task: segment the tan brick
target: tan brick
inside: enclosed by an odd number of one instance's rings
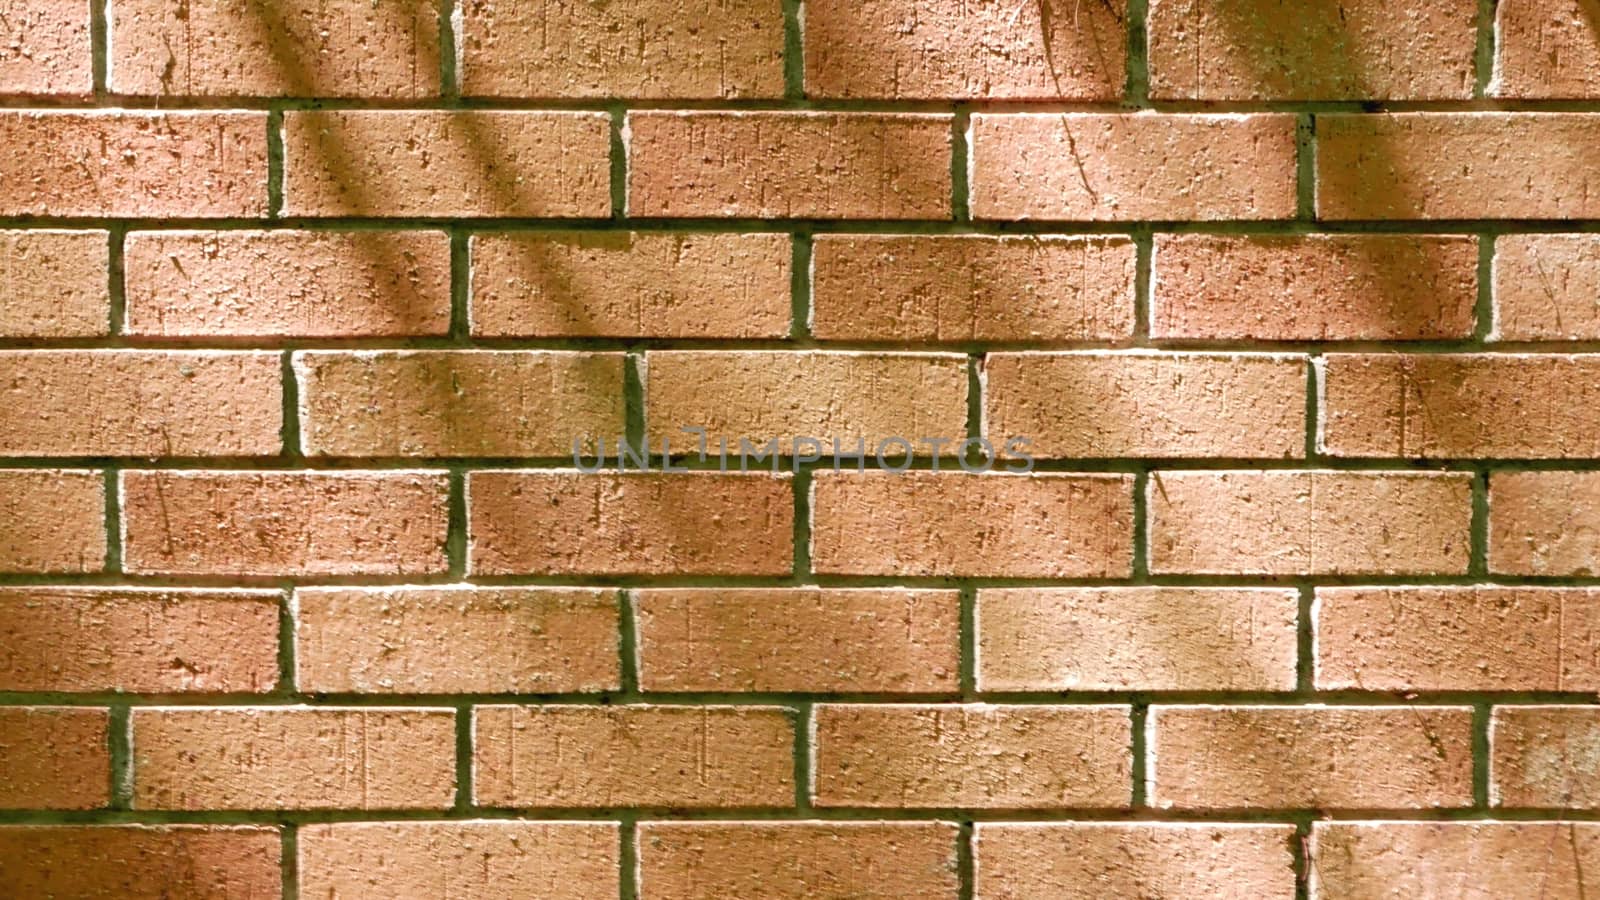
[[[262,216],[267,214],[267,115],[266,111],[178,112],[117,110],[67,111],[14,110],[0,113],[0,145],[9,148],[7,166],[0,170],[0,216],[195,218]]]
[[[1477,290],[1477,237],[1434,235],[1297,235],[1293,236],[1165,234],[1155,237],[1150,318],[1150,336],[1165,340],[1250,340],[1283,341],[1466,339],[1473,336]]]
[[[328,707],[190,708],[136,708],[132,715],[134,807],[141,809],[215,810],[219,809],[446,809],[455,801],[455,712],[448,709],[345,709]]]
[[[105,480],[101,472],[40,469],[0,470],[0,572],[21,573],[83,573],[100,571],[106,563]]]
[[[373,900],[450,895],[490,898],[537,897],[552,900],[578,900],[619,894],[620,862],[619,826],[615,823],[498,821],[341,823],[303,825],[298,834],[298,874],[301,896]]]
[[[1273,100],[1467,100],[1474,95],[1478,8],[1477,0],[1411,0],[1399,3],[1359,0],[1301,6],[1291,13],[1270,0],[1152,0],[1147,18],[1151,98],[1212,101]]]
[[[1316,116],[1316,202],[1318,218],[1333,220],[1441,219],[1579,219],[1600,216],[1600,197],[1568,188],[1600,176],[1600,165],[1589,152],[1600,137],[1600,116],[1584,113],[1474,113],[1333,114]]]
[[[1494,472],[1489,479],[1488,567],[1491,572],[1518,575],[1543,576],[1590,576],[1600,571],[1595,535],[1600,534],[1600,472],[1529,471],[1525,472]]]
[[[860,219],[947,219],[951,214],[951,116],[930,115],[767,111],[756,112],[634,112],[627,115],[628,177],[628,213],[633,216]]]
[[[1094,691],[1155,690],[1194,691],[1233,690],[1292,690],[1296,685],[1297,593],[1289,589],[1121,588],[1020,588],[979,590],[975,615],[977,688],[986,691],[1087,690]]]
[[[1489,96],[1515,98],[1592,98],[1600,96],[1600,42],[1597,37],[1596,9],[1586,0],[1499,0],[1496,6],[1494,75],[1488,87]]]
[[[794,801],[793,711],[776,707],[562,706],[488,706],[474,708],[474,800],[484,806],[607,808],[619,806],[698,808],[791,807]]]
[[[623,354],[555,351],[339,351],[295,353],[294,366],[300,389],[302,443],[308,455],[387,457],[391,456],[570,457],[576,440],[590,453],[599,439],[615,440],[625,429]]]
[[[104,709],[64,707],[0,707],[0,809],[92,809],[105,806],[110,800],[110,762],[108,736],[108,712]]]
[[[467,476],[469,572],[479,575],[517,574],[787,574],[792,570],[793,500],[788,477],[735,473],[609,473],[585,474],[571,470],[546,472],[472,472]]]
[[[899,693],[949,692],[958,688],[960,599],[956,591],[791,588],[787,589],[660,589],[635,593],[640,688],[647,691],[870,692]]]
[[[126,333],[167,337],[320,338],[445,335],[450,327],[450,240],[444,232],[414,231],[377,232],[231,231],[135,232],[125,239]]]
[[[295,594],[297,686],[302,691],[428,694],[465,693],[556,693],[620,689],[619,596],[615,590],[564,588],[489,588],[463,585],[437,588],[338,588],[298,590]]]
[[[447,475],[395,470],[380,472],[124,472],[121,480],[125,570],[144,574],[274,576],[441,574],[446,569]]]
[[[1493,710],[1490,728],[1490,801],[1494,806],[1575,809],[1600,809],[1600,777],[1596,771],[1596,748],[1600,746],[1600,706],[1499,706]]]
[[[807,898],[811,900],[853,900],[866,897],[956,898],[959,894],[956,825],[945,822],[826,822],[645,822],[638,829],[640,895],[657,900],[687,900],[709,897]]]
[[[1027,437],[1029,454],[1038,457],[1165,457],[1301,458],[1305,455],[1307,370],[1305,357],[1282,355],[1233,355],[1095,351],[1080,353],[990,353],[986,358],[984,434],[1000,450],[1011,437]]]
[[[0,0],[0,95],[48,95],[88,97],[93,91],[93,70],[90,7],[72,0]]]
[[[471,239],[471,330],[476,336],[503,337],[785,338],[790,332],[790,237],[779,234],[605,232],[479,234]]]
[[[1152,706],[1149,713],[1150,804],[1160,809],[1411,809],[1465,807],[1472,803],[1471,708],[1407,704],[1403,706],[1292,707]]]
[[[975,895],[987,898],[1047,897],[1071,900],[1112,897],[1246,896],[1263,900],[1291,900],[1295,895],[1294,859],[1290,847],[1296,838],[1291,825],[1184,824],[1176,823],[1047,823],[1003,824],[978,823],[974,839]]]
[[[0,230],[0,283],[5,285],[6,302],[0,305],[0,337],[45,338],[93,337],[108,334],[110,322],[109,259],[108,234],[104,231]]]
[[[291,111],[284,116],[285,169],[284,212],[291,216],[372,216],[458,218],[513,217],[604,217],[610,215],[608,120],[604,113],[535,111],[420,111],[354,110],[350,111]]]
[[[176,897],[209,900],[246,896],[256,900],[277,900],[281,895],[281,840],[278,828],[254,826],[189,825],[152,826],[0,825],[0,878],[17,896],[47,898],[116,898],[120,900],[168,900]]]
[[[1152,473],[1148,489],[1151,571],[1166,574],[1353,575],[1466,574],[1470,556],[1471,480],[1470,473],[1233,471],[1229,472],[1163,472]]]
[[[1125,237],[820,235],[813,244],[812,333],[820,339],[941,343],[984,341],[1127,341],[1133,334],[1135,247]]]
[[[278,684],[278,638],[280,593],[273,591],[160,588],[24,587],[0,589],[0,644],[8,649],[0,658],[0,691],[37,692],[123,692],[156,693],[201,692],[225,693],[270,691]]]
[[[804,12],[806,94],[810,97],[914,99],[1011,99],[1120,100],[1125,92],[1127,44],[1127,0],[1109,0],[1067,8],[1031,2],[1021,6],[941,0],[896,0],[865,4],[850,0],[809,0]]]
[[[1493,331],[1489,340],[1518,341],[1600,340],[1600,306],[1593,301],[1600,292],[1600,235],[1562,234],[1507,234],[1495,239],[1493,269]]]
[[[971,117],[971,207],[974,218],[990,220],[1021,219],[1088,221],[1286,219],[1295,215],[1295,119],[1290,115],[1074,114],[979,114]]]
[[[0,351],[0,384],[8,385],[4,415],[0,415],[0,455],[56,457],[67,456],[148,456],[186,457],[271,455],[281,451],[282,397],[280,356],[258,352],[96,350]]]
[[[1317,822],[1312,825],[1310,899],[1319,900],[1392,896],[1447,900],[1496,900],[1512,896],[1580,897],[1600,886],[1600,826],[1588,823],[1536,822]]]
[[[560,97],[658,99],[781,98],[784,94],[784,13],[781,0],[698,0],[666,6],[651,0],[627,0],[597,4],[542,0],[467,0],[461,5],[457,27],[462,92],[468,96],[528,98]]]
[[[433,0],[392,0],[378,4],[356,0],[280,0],[267,4],[242,0],[118,0],[110,22],[109,88],[118,93],[153,96],[275,96],[419,99],[440,94],[439,12]]]

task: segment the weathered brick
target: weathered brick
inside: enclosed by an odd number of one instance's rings
[[[109,260],[108,233],[102,231],[18,230],[0,232],[0,284],[4,284],[6,302],[0,305],[0,337],[53,339],[107,335],[110,325]]]
[[[1600,306],[1593,301],[1600,292],[1600,236],[1576,234],[1507,234],[1496,238],[1493,265],[1493,330],[1489,340],[1534,341],[1600,340]]]
[[[105,806],[110,800],[110,762],[108,736],[108,712],[104,709],[64,707],[0,707],[0,809],[92,809]]]
[[[1600,42],[1597,37],[1596,9],[1586,0],[1499,0],[1496,5],[1494,73],[1487,92],[1494,97],[1542,99],[1547,98],[1568,98],[1585,99],[1600,96]]]
[[[46,95],[88,97],[93,91],[91,12],[89,6],[70,0],[0,0],[0,95]]]
[[[106,563],[105,480],[100,472],[39,469],[0,470],[0,573],[85,573],[100,571]]]
[[[629,112],[625,132],[628,150],[628,213],[634,216],[800,218],[839,219],[947,219],[951,213],[951,116],[939,115],[799,112],[707,112]]]
[[[1537,822],[1315,822],[1310,843],[1313,876],[1308,879],[1312,900],[1384,896],[1460,900],[1496,900],[1510,896],[1580,897],[1600,886],[1600,826],[1589,823]]]
[[[1575,809],[1600,809],[1600,775],[1595,770],[1595,748],[1600,745],[1600,708],[1587,706],[1497,706],[1493,711],[1490,728],[1490,800],[1494,806]]]
[[[1525,472],[1494,472],[1489,479],[1489,514],[1488,565],[1490,572],[1534,576],[1588,576],[1600,571],[1600,558],[1593,538],[1600,532],[1600,472],[1529,471]]]
[[[258,900],[276,900],[281,897],[281,840],[278,828],[254,826],[186,825],[10,825],[0,827],[0,878],[17,896],[47,898],[116,898],[120,900],[166,900],[177,897],[211,900],[242,896]]]

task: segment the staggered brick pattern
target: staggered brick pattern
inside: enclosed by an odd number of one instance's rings
[[[0,0],[0,895],[31,898],[622,898],[1583,898],[1600,892],[1600,2],[1569,0]],[[648,442],[650,472],[616,454]]]

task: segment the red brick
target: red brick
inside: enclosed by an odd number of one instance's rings
[[[88,97],[93,91],[91,12],[86,5],[70,0],[0,0],[0,95],[48,95]]]
[[[983,577],[1127,577],[1132,573],[1132,478],[1120,475],[980,474],[915,472],[819,473],[813,484],[811,559],[817,573],[848,575]]]
[[[119,900],[167,900],[178,897],[195,900],[216,900],[244,896],[257,900],[275,900],[281,896],[281,839],[277,828],[254,826],[189,825],[122,825],[116,826],[14,825],[0,827],[0,880],[19,897],[112,898]]]
[[[1407,706],[1290,707],[1152,706],[1149,713],[1149,798],[1158,809],[1270,809],[1301,808],[1339,810],[1414,809],[1465,807],[1472,803],[1472,711],[1469,707]]]
[[[1467,100],[1474,95],[1478,8],[1477,0],[1412,0],[1398,4],[1371,0],[1358,0],[1302,6],[1290,13],[1270,0],[1152,0],[1147,18],[1151,98],[1214,101],[1273,100]]]
[[[1295,895],[1294,859],[1290,847],[1296,838],[1291,825],[1056,823],[999,824],[979,823],[974,836],[975,895],[990,898],[1050,897],[1054,898],[1247,896],[1261,900],[1291,900]]]
[[[447,809],[455,801],[455,712],[448,709],[344,709],[327,707],[191,708],[136,708],[132,715],[134,807],[140,809],[211,810],[378,809]]]
[[[1084,221],[1192,220],[1263,220],[1292,218],[1296,210],[1295,119],[1290,115],[1074,114],[979,114],[971,117],[971,205],[973,217],[986,220],[1025,219]]]
[[[1131,800],[1131,726],[1127,706],[1082,706],[908,705],[894,704],[856,705],[824,704],[815,706],[813,728],[813,800],[819,806],[886,808],[983,808],[987,809],[1126,808]]]
[[[0,384],[6,385],[6,412],[0,423],[0,455],[56,457],[99,456],[189,457],[271,455],[281,451],[282,398],[280,357],[274,353],[254,352],[96,350],[0,351]]]
[[[147,574],[266,576],[404,575],[445,572],[448,486],[445,473],[395,472],[126,472],[121,476],[124,566],[128,571]]]
[[[1600,236],[1575,234],[1507,234],[1496,238],[1493,268],[1493,331],[1489,340],[1532,341],[1600,340],[1600,308],[1592,300],[1600,291]]]
[[[105,806],[110,800],[110,762],[108,736],[108,712],[104,709],[61,707],[0,707],[0,809],[92,809]]]
[[[437,588],[347,588],[303,589],[295,592],[297,687],[302,691],[427,694],[588,692],[620,688],[619,597],[615,590],[564,588],[489,588],[463,585]]]
[[[288,216],[364,216],[466,218],[519,217],[602,217],[610,215],[608,119],[604,113],[535,111],[351,111],[290,111],[284,118],[285,167],[284,210]]]
[[[986,378],[984,431],[998,449],[1016,435],[1029,438],[1028,454],[1038,457],[1164,457],[1302,458],[1305,454],[1307,361],[1299,356],[1189,354],[1099,351],[1082,353],[989,353],[984,362]]]
[[[262,216],[267,214],[267,113],[263,111],[183,112],[112,110],[78,111],[0,111],[0,145],[10,148],[7,167],[0,169],[0,216],[103,217],[149,218],[162,217],[204,218]]]
[[[961,0],[897,0],[865,4],[850,0],[810,0],[804,11],[806,92],[808,97],[915,99],[1011,99],[1120,100],[1125,92],[1127,41],[1127,0],[1107,0],[1068,8],[1030,2],[1020,6],[997,3],[968,3]]]
[[[18,230],[0,232],[0,282],[6,285],[7,302],[0,306],[0,337],[37,338],[99,337],[109,332],[110,314],[108,233],[102,231]]]
[[[100,571],[106,563],[105,480],[100,472],[39,469],[0,470],[0,572],[29,573],[85,573]]]
[[[985,341],[1127,341],[1133,334],[1135,247],[1125,237],[820,235],[813,247],[812,332],[818,339],[942,343]]]
[[[781,98],[784,94],[784,12],[781,0],[703,0],[666,6],[647,0],[624,0],[597,4],[539,0],[465,0],[458,12],[457,29],[462,92],[468,96],[528,98],[560,97],[656,99]]]
[[[752,822],[640,823],[638,841],[640,894],[655,900],[690,900],[709,897],[807,898],[811,900],[851,900],[864,897],[955,898],[959,893],[956,825],[945,822],[829,822]]]
[[[472,237],[471,325],[474,335],[501,337],[785,338],[790,332],[790,237],[779,234],[601,232],[479,234]]]
[[[0,659],[0,691],[53,692],[225,693],[270,691],[278,684],[279,592],[271,591],[160,588],[26,587],[0,589],[0,644],[8,649]]]
[[[960,596],[954,591],[789,588],[785,589],[723,589],[645,590],[635,593],[640,688],[646,691],[871,692],[898,693],[949,692],[958,688]]]
[[[1151,337],[1164,340],[1243,340],[1284,341],[1465,339],[1473,335],[1477,289],[1477,238],[1469,236],[1393,235],[1297,235],[1293,236],[1166,234],[1155,237],[1150,318]]]
[[[984,691],[1292,690],[1296,685],[1297,593],[1288,589],[1122,588],[1028,588],[979,590],[975,615],[977,688]]]
[[[1600,42],[1597,37],[1596,9],[1586,0],[1499,0],[1496,4],[1494,75],[1488,87],[1489,96],[1513,98],[1592,98],[1600,96]]]
[[[1312,825],[1310,895],[1313,900],[1365,897],[1422,897],[1461,900],[1496,900],[1507,897],[1580,897],[1600,886],[1600,827],[1587,823],[1535,822],[1379,822],[1347,823],[1317,822]]]
[[[137,232],[126,237],[125,252],[127,334],[169,337],[216,338],[340,338],[447,334],[450,323],[450,253],[448,236],[444,232],[404,231],[320,232],[287,230],[283,231]]]
[[[855,219],[947,219],[951,214],[951,116],[939,115],[798,112],[634,112],[628,114],[625,135],[628,148],[628,213],[633,216]]]
[[[776,707],[562,706],[488,706],[474,708],[474,802],[486,806],[602,808],[622,806],[692,808],[791,807],[794,801],[793,711]]]
[[[299,352],[293,358],[300,389],[302,444],[309,455],[353,457],[439,457],[443,456],[570,457],[576,439],[591,453],[596,440],[622,434],[625,424],[622,354],[555,351],[413,351]]]
[[[1489,481],[1488,565],[1490,572],[1534,576],[1590,576],[1600,571],[1593,537],[1600,532],[1600,472],[1527,471],[1493,473]]]
[[[419,99],[440,94],[439,12],[432,0],[400,0],[375,4],[361,0],[279,0],[268,5],[242,0],[119,0],[109,20],[111,57],[107,67],[112,92],[137,95],[226,97],[243,96],[352,97],[396,99]]]
[[[1494,806],[1575,809],[1600,809],[1600,778],[1596,771],[1596,748],[1600,746],[1600,708],[1589,706],[1502,706],[1494,708],[1490,728],[1490,800]]]
[[[786,575],[792,570],[793,501],[788,477],[735,473],[609,473],[488,471],[467,474],[469,571],[475,575],[534,574],[631,574]]]
[[[1182,472],[1152,472],[1148,492],[1151,572],[1166,574],[1353,575],[1466,574],[1470,556],[1471,474],[1465,473],[1278,471]]]
[[[619,894],[620,830],[617,823],[497,821],[456,822],[341,823],[304,825],[298,832],[298,877],[301,896],[368,900],[455,895],[488,898],[537,897],[552,900],[578,900]]]

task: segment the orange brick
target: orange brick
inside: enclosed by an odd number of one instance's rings
[[[1135,247],[1125,237],[819,235],[813,247],[812,332],[819,339],[937,343],[985,341],[1127,341],[1133,333]]]
[[[100,571],[106,563],[105,482],[102,473],[91,471],[21,469],[0,471],[0,572],[43,573],[85,573]]]
[[[1152,473],[1148,490],[1151,571],[1164,574],[1355,575],[1466,574],[1470,555],[1471,481],[1470,473],[1233,471],[1229,472],[1163,472]]]
[[[790,807],[794,803],[793,711],[776,707],[562,706],[488,706],[474,708],[474,800],[484,806],[603,808],[621,806],[692,808]]]
[[[1131,800],[1131,730],[1128,707],[1123,706],[868,705],[821,704],[815,707],[813,729],[813,798],[816,805],[881,808],[955,807],[995,809],[1126,808]]]
[[[124,566],[131,573],[187,575],[292,576],[441,573],[446,569],[447,477],[443,474],[397,471],[371,472],[127,472],[122,475]]]
[[[459,218],[526,217],[602,217],[610,215],[608,120],[604,113],[535,111],[353,111],[291,111],[284,116],[285,169],[284,210],[290,216],[370,216]]]
[[[1369,0],[1306,5],[1289,14],[1270,0],[1152,0],[1147,18],[1151,98],[1212,101],[1247,100],[1467,100],[1474,94],[1478,7],[1477,0],[1410,0],[1399,4]]]
[[[1488,87],[1489,96],[1513,98],[1592,98],[1600,96],[1600,42],[1597,38],[1594,8],[1584,0],[1500,0],[1496,4],[1494,75]]]
[[[0,877],[18,897],[118,898],[122,900],[166,900],[170,898],[219,898],[244,895],[256,900],[276,900],[281,897],[281,838],[277,828],[252,826],[188,825],[161,826],[143,825],[91,826],[65,825],[0,825]]]
[[[1600,569],[1592,536],[1600,529],[1600,472],[1527,471],[1493,473],[1489,481],[1489,512],[1488,563],[1490,572],[1537,576],[1591,576]]]
[[[620,889],[620,843],[617,823],[497,821],[342,823],[304,825],[298,833],[298,876],[301,896],[369,900],[437,896],[440,889],[466,896],[489,898],[537,897],[549,900],[570,900],[617,895]]]
[[[1575,234],[1508,234],[1496,238],[1493,267],[1494,327],[1490,340],[1519,341],[1600,340],[1600,309],[1592,300],[1600,291],[1600,236]]]
[[[493,472],[468,473],[469,569],[475,575],[515,574],[787,574],[792,570],[793,501],[788,477],[735,473],[665,473]]]
[[[635,593],[640,688],[647,691],[872,692],[897,693],[947,692],[959,688],[959,595],[954,591],[794,588],[790,589],[725,589],[645,590]]]
[[[1467,807],[1472,801],[1471,708],[1409,705],[1402,706],[1294,707],[1152,706],[1149,713],[1150,803],[1160,809],[1413,809]]]
[[[442,232],[412,231],[381,232],[231,231],[135,232],[125,241],[126,330],[129,334],[167,337],[314,338],[445,335],[450,325],[450,253],[448,236]]]
[[[1466,236],[1396,235],[1299,235],[1293,236],[1166,234],[1155,237],[1150,318],[1150,336],[1165,340],[1247,340],[1282,341],[1466,339],[1473,335],[1477,289],[1477,238]]]
[[[265,5],[244,0],[212,0],[198,4],[182,0],[120,0],[109,17],[111,57],[107,67],[112,91],[131,95],[228,97],[241,96],[352,97],[396,99],[419,99],[440,94],[439,13],[432,0],[395,0],[377,4],[355,0],[281,0]]]
[[[591,453],[598,439],[614,440],[625,430],[622,353],[468,350],[464,351],[407,351],[305,352],[294,354],[294,366],[300,385],[302,443],[307,454],[350,457],[427,456],[570,457],[576,439]]]
[[[105,806],[110,800],[110,764],[108,734],[108,712],[104,709],[61,707],[0,707],[0,809],[92,809]]]
[[[1025,219],[1088,221],[1287,219],[1295,215],[1295,119],[1290,115],[1070,114],[979,114],[971,117],[971,205],[973,217],[986,220]]]
[[[1125,89],[1127,44],[1127,0],[1109,0],[1067,8],[1033,3],[1015,7],[997,3],[972,4],[955,0],[898,0],[864,4],[850,0],[810,0],[804,11],[806,94],[811,97],[915,99],[1011,99],[1120,100]]]
[[[446,809],[455,801],[455,712],[448,709],[407,709],[306,707],[226,708],[141,708],[132,714],[134,806],[139,809],[211,810],[377,809]]]
[[[6,167],[0,170],[0,216],[195,218],[262,216],[267,214],[267,113],[263,111],[181,112],[116,110],[64,111],[0,111],[0,146],[10,147]]]
[[[108,234],[104,231],[10,230],[0,232],[0,284],[6,285],[6,303],[0,306],[0,337],[35,338],[99,337],[109,332],[110,315]]]
[[[784,14],[781,0],[703,0],[667,6],[648,0],[577,4],[553,0],[466,0],[458,12],[457,28],[462,92],[468,96],[681,99],[781,98],[784,93]]]
[[[471,329],[476,336],[503,337],[785,338],[790,332],[790,237],[776,234],[605,232],[479,234],[471,239]]]
[[[1600,744],[1600,708],[1588,706],[1502,706],[1494,708],[1490,728],[1490,800],[1494,806],[1575,809],[1600,809],[1600,780],[1593,763],[1593,748]]]
[[[843,900],[866,897],[956,898],[959,892],[955,824],[944,822],[827,822],[645,822],[638,829],[640,895],[657,900],[691,900],[709,897],[807,898],[811,900]]]
[[[297,686],[302,691],[428,694],[463,693],[548,693],[614,690],[620,687],[619,598],[615,590],[453,586],[437,588],[349,588],[303,589],[295,593]]]
[[[162,693],[195,692],[266,692],[276,687],[280,593],[274,591],[67,587],[0,588],[0,644],[8,649],[0,659],[0,691],[119,692]]]
[[[185,457],[271,455],[281,451],[282,398],[280,356],[259,352],[99,350],[61,350],[57,351],[0,351],[0,384],[8,384],[7,405],[0,427],[0,454],[22,456],[154,456]]]
[[[1281,355],[1233,355],[1095,351],[1084,353],[990,353],[983,364],[986,377],[984,431],[998,449],[1018,435],[1029,439],[1028,453],[1037,457],[1163,457],[1301,458],[1305,454],[1307,369],[1304,357]]]
[[[979,590],[975,615],[977,688],[984,691],[1292,690],[1296,682],[1297,593],[1287,589],[1121,588],[1031,588]]]
[[[0,95],[57,95],[87,97],[94,90],[90,8],[72,0],[0,0]]]
[[[1377,822],[1347,823],[1319,822],[1312,825],[1310,900],[1380,896],[1458,898],[1462,900],[1492,900],[1511,896],[1580,897],[1600,885],[1600,827],[1589,823],[1537,822]]]
[[[638,216],[857,219],[947,219],[951,213],[951,116],[943,115],[794,112],[634,112],[628,114],[625,134],[628,148],[628,214]]]

